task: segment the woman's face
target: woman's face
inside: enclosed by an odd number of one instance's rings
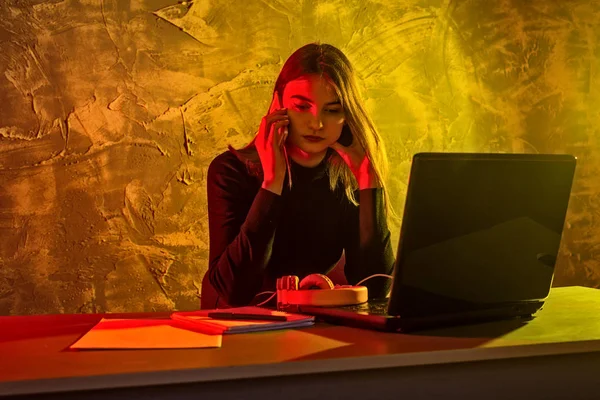
[[[287,145],[296,148],[309,157],[313,156],[324,155],[328,148],[339,139],[345,120],[344,112],[334,88],[325,78],[318,75],[307,75],[287,83],[283,93],[283,107],[288,108],[289,123]]]

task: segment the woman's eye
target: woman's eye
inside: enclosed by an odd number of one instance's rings
[[[295,105],[297,109],[302,110],[307,110],[311,108],[311,106],[307,104],[297,104]]]
[[[337,114],[342,112],[342,110],[338,108],[334,109],[326,109],[324,110],[328,113],[334,114]]]

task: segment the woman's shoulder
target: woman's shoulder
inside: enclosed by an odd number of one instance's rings
[[[229,149],[228,149],[214,157],[210,165],[215,166],[225,165],[236,166],[243,165],[243,162]]]
[[[209,176],[213,175],[232,174],[247,174],[247,169],[245,163],[236,156],[231,150],[227,150],[214,157],[209,166],[208,171]]]
[[[231,150],[229,149],[218,155],[212,160],[208,168],[207,178],[208,184],[215,183],[221,185],[228,185],[232,184],[241,185],[244,183],[253,183],[257,180],[255,174],[251,173],[250,165]]]

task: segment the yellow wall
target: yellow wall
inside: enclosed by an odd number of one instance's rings
[[[598,70],[600,59],[600,5],[591,1],[503,0],[418,1],[200,0],[179,4],[174,0],[104,0],[30,1],[3,0],[0,7],[0,314],[158,310],[197,308],[208,252],[205,180],[208,163],[229,144],[240,146],[250,139],[268,105],[274,80],[283,62],[299,45],[318,40],[339,46],[352,59],[361,78],[369,108],[388,145],[392,166],[391,194],[402,208],[411,155],[420,151],[569,152],[580,159],[555,285],[575,284],[600,287],[600,107]]]

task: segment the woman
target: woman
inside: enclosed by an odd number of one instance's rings
[[[372,274],[390,274],[394,263],[387,220],[389,206],[385,185],[387,161],[383,144],[361,101],[350,62],[340,50],[328,44],[309,44],[295,51],[285,63],[276,82],[272,104],[253,141],[240,151],[232,149],[216,157],[209,167],[207,187],[210,237],[209,269],[203,280],[202,295],[202,308],[210,308],[256,304],[262,291],[274,291],[276,278],[285,275],[296,275],[301,278],[312,273],[328,273],[345,252],[344,274],[351,285]],[[366,283],[371,298],[384,296],[389,286],[387,279],[377,277]]]

